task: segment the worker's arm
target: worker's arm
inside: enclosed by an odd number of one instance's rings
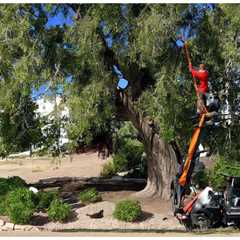
[[[194,87],[197,94],[198,96],[198,91],[197,78],[196,80],[197,74],[197,70],[193,68],[191,62],[189,65],[189,70],[192,74],[193,78]]]
[[[192,74],[193,78],[196,78],[197,77],[197,73],[198,71],[197,70],[193,68],[191,63],[189,63],[189,70]]]

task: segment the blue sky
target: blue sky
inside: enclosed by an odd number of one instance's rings
[[[48,19],[49,17],[47,24],[46,23],[46,28],[48,29],[52,27],[54,27],[58,25],[62,26],[64,24],[69,25],[69,26],[73,24],[73,22],[72,17],[74,16],[74,12],[71,10],[69,10],[68,12],[68,16],[67,14],[66,18],[62,12],[60,12],[55,16],[50,16],[50,14],[48,14]]]
[[[58,25],[61,27],[64,23],[65,24],[69,26],[73,25],[73,22],[72,17],[74,16],[74,12],[73,11],[69,11],[67,16],[65,17],[63,13],[61,12],[54,16],[50,16],[52,15],[48,14],[48,21],[45,27],[48,29],[55,27]],[[41,95],[45,94],[47,95],[51,95],[51,92],[49,88],[49,83],[45,83],[47,84],[42,84],[38,89],[34,88],[32,90],[32,99],[35,100],[42,96]],[[57,88],[57,94],[62,94],[63,92],[63,87],[60,85],[58,85]],[[66,82],[70,83],[72,79],[70,75],[67,79],[66,77]]]

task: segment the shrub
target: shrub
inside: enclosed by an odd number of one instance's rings
[[[57,221],[62,222],[63,222],[69,217],[71,213],[71,209],[69,205],[65,203],[58,199],[54,199],[56,200],[53,200],[49,207],[48,212],[49,219],[55,222]]]
[[[114,171],[115,173],[121,171],[126,171],[128,168],[128,161],[126,157],[122,154],[115,154],[113,157],[113,165]]]
[[[209,178],[208,173],[206,169],[202,169],[204,170],[201,170],[197,172],[193,175],[193,179],[192,180],[194,184],[194,185],[198,185],[200,189],[202,189],[206,187],[207,185],[208,187],[209,182]]]
[[[22,188],[27,186],[26,182],[21,178],[16,176],[8,178],[0,178],[0,196],[4,196],[5,195],[9,192],[18,188]]]
[[[101,171],[100,176],[105,177],[110,177],[114,176],[116,172],[112,161],[110,161],[108,162],[103,165],[103,169]]]
[[[142,212],[141,209],[140,203],[138,201],[130,200],[124,200],[117,203],[115,209],[113,213],[114,218],[115,218],[122,221],[131,222],[135,221],[140,217]]]
[[[91,188],[87,189],[83,191],[79,194],[79,199],[80,199],[82,203],[92,203],[97,202],[102,200],[102,199],[101,195],[97,192],[95,188]]]
[[[47,210],[50,206],[52,201],[58,198],[57,193],[53,192],[38,192],[37,197],[37,203],[36,203],[38,211],[39,210]]]
[[[33,214],[35,209],[34,200],[34,193],[33,193],[29,190],[25,188],[19,188],[9,193],[6,198],[6,206],[7,214],[10,218],[11,221],[16,224],[25,224],[29,223],[30,219],[31,218]]]
[[[144,146],[138,139],[139,134],[137,130],[136,130],[131,122],[124,122],[118,130],[116,135],[114,135],[113,140],[113,151],[115,154],[113,158],[113,166],[109,165],[106,167],[112,175],[119,171],[130,171],[128,175],[130,177],[147,177],[147,166],[144,155]]]
[[[0,215],[5,215],[3,216],[7,215],[6,204],[6,200],[5,196],[4,196],[0,198]]]
[[[209,176],[211,185],[215,191],[221,191],[225,190],[226,184],[226,180],[225,176],[240,176],[240,168],[238,163],[232,159],[231,160],[226,157],[228,156],[217,156],[216,160],[215,161],[213,169],[211,169]]]
[[[9,191],[10,190],[9,185],[7,181],[8,180],[4,178],[0,178],[0,196],[2,196],[6,195]]]
[[[124,154],[127,159],[128,159],[130,166],[134,166],[139,163],[142,157],[142,155],[144,151],[144,147],[142,143],[136,139],[127,139],[125,143],[120,148],[121,153]]]
[[[27,185],[25,181],[21,178],[18,176],[14,176],[9,178],[8,177],[7,181],[10,186],[18,188],[22,187],[26,187]]]

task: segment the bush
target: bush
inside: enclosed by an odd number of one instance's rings
[[[122,171],[126,171],[128,168],[128,161],[126,157],[122,154],[115,154],[113,157],[113,168],[115,173],[118,172]]]
[[[9,192],[10,188],[8,182],[7,183],[7,179],[3,178],[0,178],[0,196],[4,196],[5,195]]]
[[[65,203],[58,199],[56,199],[52,201],[48,210],[48,215],[49,219],[55,222],[57,221],[62,222],[63,222],[69,217],[71,213],[71,209],[69,205]]]
[[[19,188],[9,193],[6,198],[6,209],[7,214],[10,218],[11,221],[16,224],[25,224],[29,223],[30,219],[32,216],[35,210],[34,200],[34,193],[29,190],[25,188]]]
[[[125,143],[121,147],[120,145],[120,150],[123,155],[128,159],[130,167],[137,165],[140,161],[142,157],[142,155],[144,151],[144,147],[142,143],[136,139],[127,139]]]
[[[103,165],[103,169],[101,171],[100,176],[105,177],[111,177],[115,175],[116,173],[114,166],[112,161],[110,161],[108,162]]]
[[[146,160],[144,157],[144,146],[137,138],[137,133],[135,129],[135,135],[133,131],[134,128],[131,123],[128,127],[128,125],[124,125],[123,127],[119,129],[118,133],[117,146],[115,149],[115,155],[113,159],[113,163],[116,170],[117,171],[126,171],[131,170],[131,175],[130,173],[129,177],[147,177],[147,167]],[[116,155],[116,160],[115,162],[115,157]]]
[[[117,153],[113,156],[113,160],[108,162],[104,165],[102,170],[100,174],[103,177],[110,177],[114,176],[117,172],[124,171],[132,170],[133,168],[134,172],[129,176],[132,177],[146,177],[147,173],[147,167],[146,160],[144,157],[144,151],[143,144],[137,140],[128,139],[128,140],[123,141],[121,146],[119,148]]]
[[[38,192],[37,197],[37,210],[47,210],[50,206],[52,201],[58,198],[57,193],[53,192]]]
[[[22,188],[27,186],[26,182],[21,178],[19,177],[12,177],[8,178],[0,178],[0,196],[4,196],[5,195],[9,192],[17,188]]]
[[[141,207],[138,201],[128,200],[124,200],[117,203],[113,214],[114,218],[115,218],[122,221],[131,222],[135,221],[140,217],[142,212]]]
[[[5,196],[3,197],[1,197],[0,200],[0,215],[5,215],[3,216],[7,215],[6,204],[6,200]]]
[[[133,169],[132,175],[131,173],[129,176],[130,177],[146,177],[147,175],[147,167],[145,155],[144,151],[144,147],[142,143],[136,139],[127,139],[123,145],[121,147],[120,145],[119,153],[124,156],[127,162],[126,168],[124,169],[129,170]]]
[[[4,196],[5,195],[9,192],[14,190],[18,188],[22,188],[27,186],[26,182],[21,178],[16,176],[8,178],[0,178],[0,196]]]
[[[97,192],[95,188],[91,188],[87,189],[83,191],[79,194],[79,199],[80,199],[82,203],[92,203],[97,202],[102,200],[102,199],[101,195]]]
[[[27,186],[26,182],[21,178],[18,176],[15,176],[8,178],[7,181],[9,185],[16,188],[25,187]]]
[[[193,175],[193,179],[192,180],[194,184],[194,185],[198,185],[200,189],[204,189],[207,185],[208,187],[209,182],[209,178],[208,173],[206,169],[202,169],[204,170],[201,170],[197,172]]]
[[[210,181],[212,186],[215,191],[221,191],[225,190],[226,184],[226,179],[224,175],[229,176],[240,176],[240,170],[239,163],[235,162],[234,163],[234,159],[231,159],[231,161],[226,157],[222,156],[218,156],[214,164],[214,166],[209,175]]]

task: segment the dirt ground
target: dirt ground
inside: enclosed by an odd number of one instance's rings
[[[0,160],[0,176],[2,177],[19,176],[29,183],[37,182],[40,179],[51,177],[66,177],[64,176],[73,177],[88,177],[99,176],[102,166],[107,160],[99,159],[96,152],[92,151],[87,153],[80,154],[76,154],[62,158],[61,160],[48,157],[43,157],[21,158],[4,160]]]

